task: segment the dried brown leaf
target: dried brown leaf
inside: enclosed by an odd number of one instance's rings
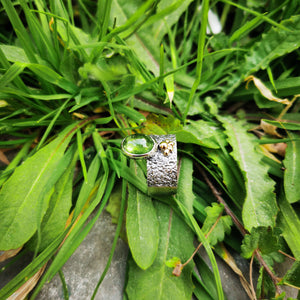
[[[2,262],[12,257],[13,257],[19,253],[23,246],[20,247],[16,249],[13,249],[5,251],[2,252],[0,256],[0,262]]]
[[[23,300],[36,285],[39,280],[45,269],[47,264],[46,264],[37,272],[29,279],[15,292],[8,298],[6,299],[9,300]]]
[[[281,135],[276,131],[277,127],[273,125],[267,123],[262,120],[261,120],[260,124],[260,128],[267,134],[272,136],[276,136],[277,137],[282,138],[282,135]]]
[[[79,119],[83,119],[82,120],[87,118],[87,116],[83,114],[75,112],[72,114],[72,115],[77,118]]]
[[[269,151],[269,152],[277,154],[283,157],[285,156],[285,152],[287,145],[286,143],[277,143],[275,144],[267,144],[263,146]]]
[[[92,111],[95,113],[102,113],[107,111],[107,109],[106,108],[102,106],[103,107],[97,107]]]
[[[3,150],[0,150],[0,161],[7,165],[9,165],[10,161],[8,159],[6,155],[5,155]]]
[[[252,76],[248,76],[245,80],[247,82],[246,87],[247,88],[250,81],[253,81],[255,85],[262,95],[269,100],[288,105],[291,102],[287,99],[282,99],[274,96],[270,90],[265,86],[261,80],[251,75]]]
[[[277,162],[281,164],[281,161],[274,156],[269,150],[268,144],[264,145],[260,145],[261,150],[263,151],[264,155]]]

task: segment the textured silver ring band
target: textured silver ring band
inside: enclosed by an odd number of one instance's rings
[[[147,174],[148,192],[150,195],[161,194],[171,194],[176,193],[177,189],[177,150],[176,135],[172,134],[167,135],[151,135],[152,138],[154,138],[159,146],[158,149],[153,156],[147,158]],[[165,142],[172,143],[172,151],[165,155],[163,150],[160,145]]]

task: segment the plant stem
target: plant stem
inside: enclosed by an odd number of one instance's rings
[[[252,269],[253,269],[253,265],[254,255],[255,257],[254,252],[251,258],[249,270],[250,284],[252,295],[253,299],[256,300],[257,300],[257,299],[253,283],[253,277],[252,279],[253,274]]]
[[[296,259],[295,258],[280,250],[278,250],[278,252],[290,259],[294,261],[296,261]]]
[[[276,288],[276,292],[278,295],[281,294],[281,288],[277,285],[278,281],[277,277],[275,276],[271,270],[262,257],[257,248],[254,252],[255,255],[259,262],[264,268],[267,273],[271,279]]]

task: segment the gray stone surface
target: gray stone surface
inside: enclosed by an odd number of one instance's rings
[[[116,226],[112,225],[110,215],[104,211],[88,235],[83,242],[77,249],[64,266],[63,271],[70,294],[70,300],[81,300],[90,299],[98,281],[106,265],[110,252],[115,232]],[[128,249],[127,245],[119,238],[113,260],[106,276],[99,289],[95,299],[100,300],[117,300],[122,299]],[[61,281],[57,274],[50,283],[45,284],[36,300],[54,300],[64,299]]]

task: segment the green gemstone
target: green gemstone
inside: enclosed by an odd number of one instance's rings
[[[124,139],[122,147],[126,154],[133,155],[144,155],[148,153],[152,150],[155,145],[153,139],[149,136],[142,134],[136,134],[128,136]]]

